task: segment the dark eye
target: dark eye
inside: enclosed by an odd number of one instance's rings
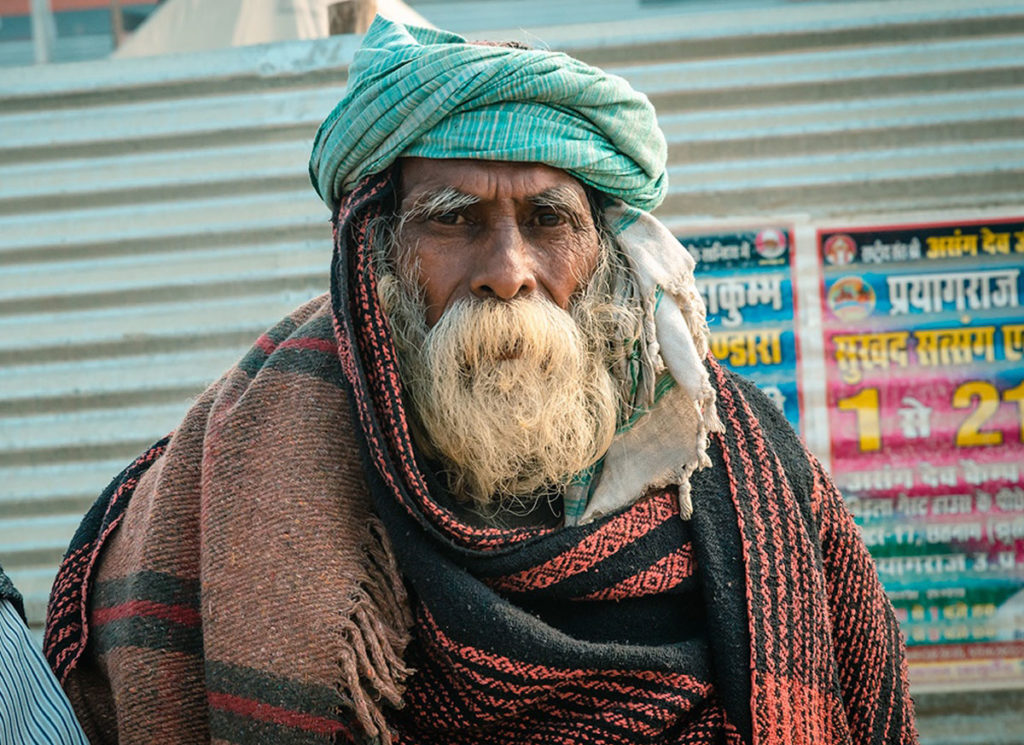
[[[553,211],[545,211],[537,214],[535,218],[537,225],[544,227],[556,227],[562,224],[564,221],[561,215]]]
[[[454,211],[437,214],[431,217],[431,220],[446,225],[456,225],[465,222],[464,216],[458,212]]]

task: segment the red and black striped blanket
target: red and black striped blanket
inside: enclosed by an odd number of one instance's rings
[[[261,338],[245,358],[199,399],[179,428],[116,478],[84,520],[57,577],[47,622],[46,652],[94,742],[713,743],[915,743],[900,632],[855,527],[832,483],[763,395],[708,360],[725,432],[711,437],[712,466],[693,475],[694,518],[682,521],[672,489],[651,493],[624,510],[587,525],[562,529],[500,529],[466,519],[448,500],[410,439],[389,329],[377,306],[369,245],[371,220],[394,206],[391,182],[383,177],[366,180],[341,206],[336,222],[331,296],[310,302]]]

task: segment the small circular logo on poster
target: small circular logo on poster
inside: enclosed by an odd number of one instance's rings
[[[872,287],[861,278],[852,276],[840,278],[832,285],[827,294],[827,303],[834,316],[841,320],[849,322],[863,320],[871,315],[876,305],[876,296]]]
[[[850,264],[855,259],[857,246],[855,242],[851,236],[844,234],[837,234],[832,236],[825,242],[823,250],[825,260],[830,264],[837,266],[842,266]]]
[[[788,246],[788,242],[785,232],[774,229],[765,229],[758,232],[755,237],[755,249],[760,256],[766,259],[776,259],[782,256],[785,252]]]

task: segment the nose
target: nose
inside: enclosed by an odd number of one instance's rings
[[[517,224],[495,227],[486,240],[482,241],[481,250],[470,281],[471,290],[476,297],[505,300],[528,296],[537,289],[537,280],[527,247]]]

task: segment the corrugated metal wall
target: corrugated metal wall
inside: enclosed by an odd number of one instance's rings
[[[0,81],[0,561],[27,595],[28,612],[38,629],[55,567],[80,517],[100,489],[135,454],[175,425],[193,396],[235,360],[262,329],[325,286],[330,243],[326,211],[308,184],[305,165],[312,133],[342,93],[354,39],[337,38],[191,56],[5,70]],[[727,14],[691,14],[645,22],[538,29],[528,35],[623,74],[654,100],[671,143],[672,192],[659,214],[674,227],[727,217],[816,217],[984,207],[1024,212],[1024,11],[1018,3],[892,1],[885,3],[811,5]]]

